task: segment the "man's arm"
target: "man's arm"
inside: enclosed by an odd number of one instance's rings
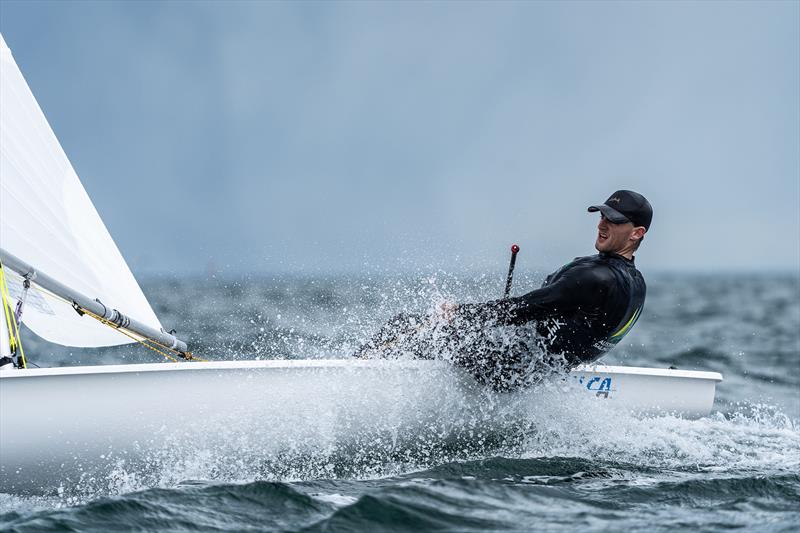
[[[565,272],[553,283],[519,297],[498,300],[477,304],[459,304],[455,310],[456,316],[468,319],[481,319],[494,320],[502,324],[522,324],[534,320],[539,320],[573,312],[581,308],[587,309],[601,304],[607,293],[609,275],[604,268],[577,266]]]

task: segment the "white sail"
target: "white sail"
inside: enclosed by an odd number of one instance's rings
[[[155,329],[161,329],[161,325],[91,201],[15,62],[10,50],[0,34],[0,247],[75,290],[100,301],[108,307],[124,310],[125,314]],[[80,316],[67,304],[38,289],[33,285],[26,302],[22,321],[33,331],[48,341],[70,346],[92,347],[124,344],[133,341],[120,333],[86,316]],[[10,275],[6,270],[12,296],[18,295],[21,288],[19,276]]]

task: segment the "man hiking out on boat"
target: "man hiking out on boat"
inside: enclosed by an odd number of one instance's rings
[[[611,195],[604,204],[589,206],[588,212],[601,212],[595,244],[598,254],[575,259],[547,277],[542,287],[519,297],[474,304],[443,304],[440,315],[443,320],[433,321],[418,315],[401,314],[395,317],[355,354],[359,357],[399,357],[434,358],[444,354],[455,363],[468,369],[480,380],[498,389],[508,389],[531,383],[547,369],[570,367],[597,360],[621,340],[638,319],[644,303],[646,290],[644,279],[634,265],[634,253],[639,247],[652,222],[652,206],[642,195],[632,191],[620,190]]]

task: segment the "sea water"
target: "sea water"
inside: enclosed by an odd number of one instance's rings
[[[258,463],[258,449],[232,450],[226,456],[182,454],[151,463],[148,473],[121,469],[101,486],[65,487],[60,493],[41,495],[0,494],[0,529],[12,531],[105,531],[116,530],[189,531],[404,531],[427,530],[474,531],[498,530],[651,528],[794,530],[800,522],[800,283],[797,274],[650,275],[646,307],[634,330],[602,361],[609,364],[718,371],[724,375],[711,416],[696,421],[667,416],[642,418],[601,409],[598,401],[572,406],[561,400],[558,383],[540,383],[539,400],[526,425],[508,427],[505,434],[465,445],[432,443],[407,454],[363,453],[363,449],[333,454],[291,455]],[[210,359],[326,358],[347,356],[395,312],[429,312],[443,301],[480,301],[493,298],[503,289],[496,278],[437,275],[416,276],[266,277],[155,277],[142,281],[143,288],[165,327],[176,327],[198,355]],[[142,347],[79,350],[47,345],[28,333],[25,346],[31,362],[43,366],[154,362],[161,356]],[[516,281],[517,292],[536,285],[540,279],[523,276]],[[235,462],[236,451],[249,460]]]

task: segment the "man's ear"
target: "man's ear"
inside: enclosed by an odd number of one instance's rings
[[[638,227],[635,227],[631,235],[632,240],[641,240],[646,232],[646,229],[642,226]]]

